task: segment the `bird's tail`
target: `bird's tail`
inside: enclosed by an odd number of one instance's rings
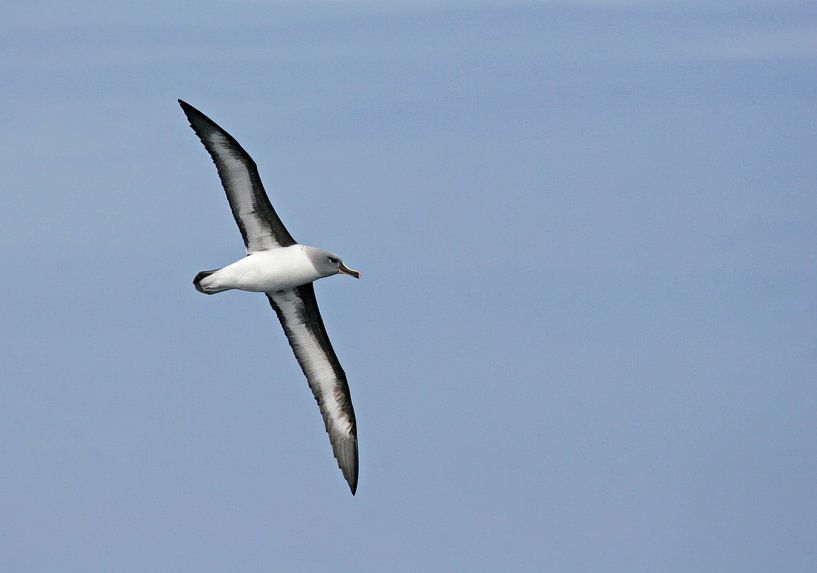
[[[194,277],[193,283],[196,290],[205,294],[213,294],[230,289],[210,286],[206,284],[202,284],[202,280],[208,277],[221,269],[214,269],[216,270],[201,271]]]

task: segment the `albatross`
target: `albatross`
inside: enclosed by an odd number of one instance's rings
[[[199,272],[192,281],[197,291],[209,295],[233,289],[265,293],[280,322],[319,407],[337,463],[353,494],[357,490],[359,464],[356,421],[346,376],[331,345],[319,310],[312,283],[316,280],[338,274],[344,274],[359,279],[361,273],[346,266],[338,255],[322,249],[298,243],[287,230],[274,210],[264,189],[255,162],[231,135],[197,109],[182,100],[178,100],[191,126],[215,164],[234,217],[243,238],[247,255],[235,262],[219,269]]]

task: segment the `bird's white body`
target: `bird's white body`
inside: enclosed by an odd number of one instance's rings
[[[307,252],[308,247],[299,244],[253,253],[201,279],[201,286],[206,291],[219,291],[231,289],[237,289],[246,291],[270,293],[293,288],[316,280],[324,276],[319,273]]]

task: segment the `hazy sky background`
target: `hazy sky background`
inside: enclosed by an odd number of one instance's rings
[[[812,2],[483,1],[208,2],[195,3],[11,2],[0,21],[0,109],[3,183],[0,195],[0,366],[0,571],[295,571],[814,572],[817,566],[817,6]],[[359,493],[353,498],[335,465],[320,416],[274,315],[262,295],[232,292],[205,298],[191,287],[194,274],[238,259],[244,251],[213,166],[175,102],[181,96],[230,131],[255,158],[273,203],[296,240],[335,250],[364,278],[327,278],[316,287],[330,335],[348,375],[359,422],[361,464]]]

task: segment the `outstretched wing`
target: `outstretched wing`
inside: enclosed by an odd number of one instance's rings
[[[297,359],[305,375],[322,414],[336,460],[354,496],[358,479],[358,454],[356,422],[346,377],[328,338],[315,297],[313,285],[309,283],[296,288],[267,294],[271,304],[278,316]]]
[[[255,162],[233,137],[197,109],[183,101],[178,100],[191,125],[215,163],[223,186],[227,195],[235,220],[241,232],[248,253],[267,250],[278,247],[285,247],[296,243],[277,215],[268,198],[261,182]]]

